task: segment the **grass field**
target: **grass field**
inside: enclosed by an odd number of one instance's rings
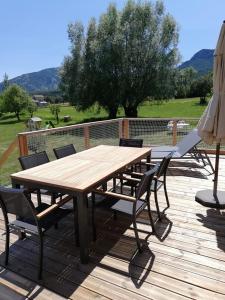
[[[199,118],[205,108],[205,106],[198,105],[199,99],[195,98],[195,99],[170,100],[161,104],[153,103],[155,104],[145,103],[139,108],[138,115],[140,117],[171,118],[176,117],[184,118]],[[107,113],[103,110],[98,111],[94,108],[84,112],[77,112],[74,107],[68,106],[62,106],[60,114],[60,123],[57,125],[54,118],[50,112],[49,108],[40,108],[35,114],[35,116],[39,116],[43,121],[43,128],[46,121],[52,121],[56,126],[63,126],[103,118],[107,118]],[[29,118],[29,115],[25,114],[21,116],[21,120],[19,123],[13,114],[5,114],[0,119],[0,156],[7,149],[9,145],[16,137],[17,133],[26,131],[25,121]],[[9,174],[20,169],[17,159],[19,155],[18,150],[15,150],[4,165],[0,168],[0,185],[9,182]],[[72,119],[69,123],[64,123],[62,119],[64,115],[70,115]],[[118,113],[118,117],[124,116],[124,112],[121,108]]]

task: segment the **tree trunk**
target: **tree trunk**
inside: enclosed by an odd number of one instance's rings
[[[117,113],[118,107],[112,107],[114,108],[110,108],[109,111],[109,117],[108,115],[109,119],[115,119],[117,115]]]
[[[132,117],[136,118],[138,115],[137,107],[124,107],[125,115],[127,117]]]
[[[16,112],[15,114],[17,118],[18,121],[20,121],[20,117],[19,112]]]

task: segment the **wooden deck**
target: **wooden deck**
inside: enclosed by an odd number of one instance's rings
[[[98,241],[92,244],[91,259],[89,265],[82,265],[79,261],[79,249],[75,247],[73,231],[73,220],[72,216],[60,223],[58,230],[52,229],[45,238],[43,282],[36,282],[38,249],[34,237],[21,241],[15,235],[11,235],[11,240],[9,266],[7,270],[1,267],[0,282],[0,300],[11,299],[101,299],[158,299],[172,300],[179,299],[225,299],[225,213],[211,209],[204,208],[194,201],[196,191],[212,187],[212,176],[208,176],[208,172],[193,162],[182,163],[178,162],[172,162],[168,178],[168,190],[171,206],[166,212],[163,222],[156,222],[158,236],[152,235],[150,227],[147,223],[147,214],[143,213],[140,222],[140,236],[145,242],[144,253],[135,255],[136,246],[134,236],[129,219],[121,215],[116,221],[112,220],[111,211],[99,207],[96,212],[98,228]],[[3,264],[4,254],[4,224],[1,214],[0,227],[0,263]],[[225,188],[225,161],[222,157],[221,162],[220,182]],[[164,196],[162,190],[159,197],[162,209],[165,205]]]

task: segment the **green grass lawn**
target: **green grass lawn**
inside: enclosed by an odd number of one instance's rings
[[[138,112],[138,117],[171,118],[177,117],[182,118],[199,118],[205,108],[205,106],[198,105],[199,99],[195,98],[195,99],[170,100],[161,104],[154,103],[152,104],[147,102],[140,106]],[[49,108],[40,108],[34,115],[43,119],[43,128],[46,121],[51,121],[58,127],[88,121],[97,120],[103,118],[107,118],[107,113],[102,108],[99,112],[94,108],[84,112],[77,112],[73,106],[61,106],[60,121],[58,125],[50,112]],[[21,116],[21,120],[19,123],[13,114],[4,114],[0,119],[0,158],[4,151],[8,148],[9,144],[16,138],[17,133],[26,131],[25,121],[29,118],[29,115],[25,114]],[[17,148],[11,155],[5,164],[0,168],[0,184],[5,184],[9,182],[9,175],[14,172],[20,169],[17,159],[19,155]],[[72,119],[69,123],[63,123],[63,115],[70,115]],[[124,115],[123,109],[120,109],[118,113],[118,117],[123,117]]]

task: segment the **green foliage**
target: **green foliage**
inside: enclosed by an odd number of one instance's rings
[[[2,106],[3,112],[14,112],[18,120],[19,122],[20,120],[20,116],[21,112],[27,109],[28,105],[32,100],[25,90],[23,90],[20,86],[16,85],[10,85],[9,87],[5,89],[2,95]]]
[[[212,93],[213,81],[212,77],[212,73],[210,73],[194,81],[191,87],[191,94],[195,96],[196,97],[200,97],[200,101],[199,103],[200,105],[204,105],[207,104],[207,97],[209,97]]]
[[[154,4],[148,1],[144,2],[137,2],[129,0],[122,11],[118,11],[115,5],[110,5],[106,13],[101,15],[98,24],[93,18],[90,22],[85,37],[83,25],[79,23],[69,25],[68,33],[71,44],[71,55],[65,58],[61,71],[61,88],[66,98],[80,110],[84,110],[92,106],[96,103],[107,111],[111,118],[115,117],[119,106],[123,106],[126,116],[137,116],[137,111],[138,107],[147,97],[150,99],[165,99],[174,95],[174,71],[179,58],[177,49],[178,35],[177,25],[173,17],[165,13],[164,7],[162,2],[158,1]]]
[[[60,105],[58,104],[50,104],[49,109],[50,107],[50,113],[51,111],[52,115],[54,115],[58,125],[59,121],[59,117],[60,109]]]
[[[27,111],[29,112],[31,119],[33,116],[33,114],[36,110],[37,112],[37,106],[35,102],[31,101],[29,101],[27,107]]]
[[[176,73],[175,88],[175,97],[178,98],[188,98],[191,92],[191,88],[193,83],[197,78],[197,72],[194,68],[190,67],[191,68],[179,69],[178,69]]]

